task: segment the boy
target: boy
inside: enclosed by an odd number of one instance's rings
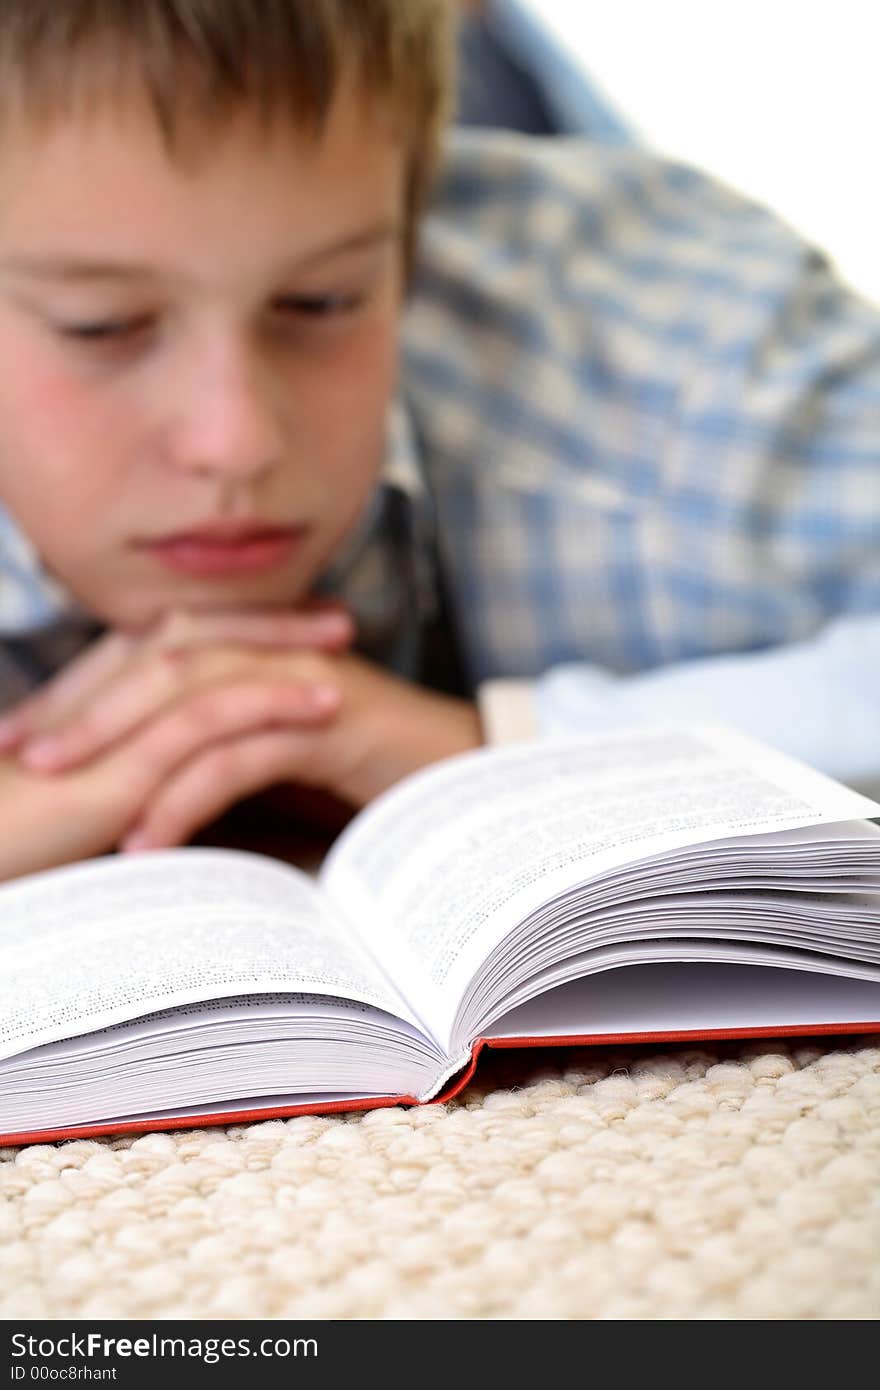
[[[880,538],[879,317],[838,292],[821,265],[765,214],[692,173],[633,152],[495,134],[459,135],[416,256],[416,222],[433,166],[448,90],[448,16],[440,0],[288,0],[141,0],[138,6],[8,0],[0,12],[0,495],[5,511],[3,596],[10,716],[0,733],[0,877],[111,850],[181,843],[239,798],[281,781],[309,785],[357,806],[423,763],[510,733],[695,713],[732,719],[855,779],[875,772]],[[355,652],[344,614],[313,602],[334,594],[354,616]],[[56,674],[39,693],[17,706],[24,687]]]

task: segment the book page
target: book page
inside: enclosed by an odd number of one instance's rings
[[[174,1005],[260,992],[311,992],[334,995],[375,1006],[414,1022],[410,1012],[307,876],[287,864],[245,852],[189,848],[86,861],[0,885],[0,1059],[44,1043],[88,1032]]]
[[[284,993],[199,1001],[33,1048],[0,1061],[0,1135],[125,1119],[130,1116],[209,1104],[240,1108],[244,1098],[260,1094],[263,1106],[271,1104],[271,1096],[322,1093],[393,1095],[414,1095],[432,1084],[444,1060],[434,1044],[397,1017],[364,1004],[325,995]]]
[[[447,1051],[456,1010],[475,972],[510,930],[557,895],[612,868],[679,847],[705,841],[878,815],[880,806],[756,741],[726,728],[670,726],[519,744],[461,755],[427,769],[390,790],[350,824],[329,853],[319,880],[329,895],[370,938],[370,946],[380,958],[394,962],[395,980]]]
[[[670,1034],[692,1031],[704,1036],[713,1031],[816,1026],[880,1020],[880,985],[873,981],[822,976],[815,972],[769,966],[686,962],[673,964],[639,964],[603,971],[559,987],[516,1008],[483,1031],[490,1038],[543,1037],[570,1037],[583,1032],[586,1019],[590,1038],[625,1035]]]

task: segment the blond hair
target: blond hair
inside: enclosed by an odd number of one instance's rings
[[[78,104],[124,98],[134,74],[141,78],[170,156],[174,156],[183,131],[213,133],[244,105],[266,125],[280,116],[318,137],[342,77],[352,71],[366,97],[384,102],[405,134],[408,148],[407,214],[408,218],[407,259],[411,261],[417,218],[427,196],[451,102],[453,54],[451,0],[0,0],[0,117],[13,104],[30,120],[44,123],[70,113]]]

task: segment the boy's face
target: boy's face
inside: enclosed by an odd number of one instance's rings
[[[394,385],[400,297],[404,152],[389,125],[368,114],[352,92],[342,92],[319,143],[287,127],[262,136],[250,118],[238,118],[193,161],[171,162],[145,101],[55,123],[42,132],[17,122],[0,131],[0,499],[37,547],[45,565],[87,609],[110,625],[136,631],[172,608],[287,604],[303,598],[361,512],[382,462],[385,410]]]

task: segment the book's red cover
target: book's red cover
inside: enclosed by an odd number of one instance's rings
[[[0,1146],[11,1147],[78,1139],[234,1125],[302,1115],[326,1114],[402,1106],[442,1103],[459,1094],[474,1076],[480,1055],[485,1048],[513,1049],[693,1042],[782,1037],[827,1037],[880,1033],[879,1019],[875,1021],[769,1027],[633,1032],[594,1035],[528,1036],[504,1038],[478,1038],[473,1045],[469,1062],[427,1103],[411,1095],[379,1096],[353,1100],[328,1101],[310,1105],[269,1106],[201,1115],[197,1114],[159,1119],[118,1120],[86,1125],[0,1134]]]

